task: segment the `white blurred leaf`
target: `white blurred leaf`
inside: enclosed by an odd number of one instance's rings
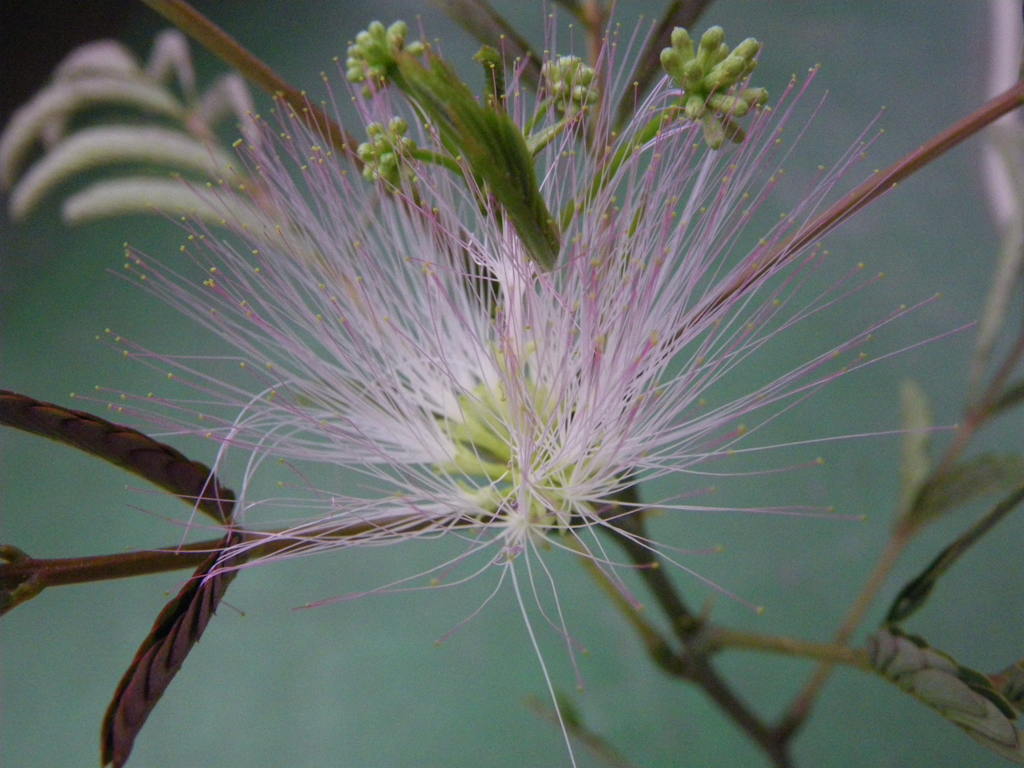
[[[81,46],[75,49],[64,58],[54,71],[53,76],[54,80],[65,80],[84,76],[101,74],[106,75],[120,75],[132,78],[141,72],[136,57],[122,44],[113,40],[99,40]]]
[[[116,104],[134,107],[144,111],[184,119],[184,107],[163,88],[142,78],[132,79],[108,76],[89,76],[71,81],[58,81],[41,90],[26,104],[15,111],[0,140],[0,187],[10,189],[21,164],[36,140],[40,138],[45,125],[52,120],[64,120],[70,114],[84,107],[102,104]]]
[[[194,100],[196,92],[196,79],[187,40],[184,34],[175,28],[162,31],[156,36],[146,68],[147,75],[158,82],[166,81],[168,75],[173,73],[184,94],[189,101]]]
[[[128,177],[98,182],[71,196],[65,201],[62,211],[66,222],[74,224],[109,216],[139,213],[159,213],[167,216],[197,218],[219,226],[229,226],[234,229],[260,231],[267,217],[261,215],[249,201],[219,187],[209,188],[189,184],[181,180]]]
[[[222,151],[213,147],[205,146],[187,134],[165,128],[128,126],[108,126],[81,130],[59,144],[32,166],[14,187],[9,203],[10,215],[15,219],[25,216],[55,185],[89,169],[113,163],[131,162],[161,165],[175,170],[200,172],[214,178],[223,175],[232,175],[232,158]]]

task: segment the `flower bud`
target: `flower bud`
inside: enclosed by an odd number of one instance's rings
[[[597,100],[597,91],[593,84],[595,73],[594,69],[575,56],[561,56],[556,59],[545,62],[542,68],[542,75],[554,100],[555,108],[567,115],[572,115]]]
[[[705,139],[710,148],[719,148],[726,138],[735,142],[743,141],[744,131],[730,118],[745,116],[752,107],[760,106],[767,100],[767,92],[761,88],[748,88],[735,92],[736,87],[750,75],[756,67],[756,58],[761,44],[753,38],[747,38],[731,50],[725,42],[724,30],[716,26],[708,29],[702,36],[696,54],[690,34],[684,28],[676,28],[670,36],[671,46],[662,50],[660,58],[663,69],[685,93],[681,101],[682,113],[685,119],[702,122]]]
[[[409,27],[402,21],[397,21],[386,28],[379,21],[373,21],[366,30],[360,32],[347,50],[346,67],[347,79],[352,82],[376,81],[380,83],[385,82],[392,72],[397,54],[403,50],[414,55],[422,53],[425,49],[424,43],[418,41],[405,45]]]

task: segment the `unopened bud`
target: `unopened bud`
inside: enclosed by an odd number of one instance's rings
[[[748,38],[732,49],[726,44],[723,28],[715,26],[708,29],[702,36],[696,52],[689,34],[684,28],[676,28],[670,36],[671,46],[662,50],[660,60],[665,71],[685,93],[681,102],[683,116],[690,121],[701,121],[706,142],[713,148],[718,148],[727,138],[733,141],[743,141],[744,132],[731,118],[742,117],[755,107],[761,106],[767,99],[767,92],[761,88],[747,88],[737,91],[737,87],[750,76],[757,64],[756,58],[761,46],[755,38]]]

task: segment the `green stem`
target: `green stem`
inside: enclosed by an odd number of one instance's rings
[[[524,136],[529,137],[533,134],[537,126],[545,117],[554,104],[554,98],[548,97],[536,104],[534,108],[534,114],[526,123],[523,128],[523,132]]]
[[[592,183],[585,200],[579,202],[570,200],[561,213],[560,224],[563,231],[570,225],[577,210],[585,210],[615,175],[623,164],[636,150],[654,138],[664,125],[674,119],[681,106],[677,104],[665,109],[645,125],[633,140],[621,146],[608,163],[600,171]]]
[[[566,717],[564,711],[560,713],[545,702],[535,696],[529,696],[526,701],[526,705],[538,715],[546,719],[556,726],[564,725],[571,737],[612,768],[637,768],[633,764],[602,736],[585,726],[577,717]]]
[[[871,670],[869,659],[864,651],[833,643],[817,643],[789,637],[765,635],[715,627],[708,630],[706,641],[712,649],[738,649],[767,652],[852,666],[867,671]]]
[[[414,158],[423,162],[440,166],[462,178],[464,175],[463,170],[450,156],[428,150],[418,148],[411,153]]]
[[[532,156],[535,157],[571,124],[579,119],[583,116],[584,112],[581,111],[569,116],[563,117],[557,122],[543,129],[539,132],[535,134],[524,131],[528,148]]]
[[[304,92],[289,84],[268,65],[245,48],[232,36],[184,0],[141,0],[147,5],[241,74],[252,83],[272,96],[281,98],[285,102],[317,132],[323,135],[332,146],[339,151],[351,154],[358,142],[346,133],[343,128],[307,99]],[[360,162],[352,155],[356,163]]]

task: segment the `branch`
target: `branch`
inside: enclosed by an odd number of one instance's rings
[[[876,173],[795,233],[793,237],[758,261],[754,267],[725,287],[695,311],[689,325],[696,325],[734,296],[742,293],[778,265],[831,230],[901,182],[957,145],[1008,113],[1024,104],[1024,80],[988,102],[882,172]]]
[[[354,162],[360,163],[353,150],[359,142],[346,133],[340,125],[307,99],[305,93],[288,83],[268,65],[244,47],[232,36],[184,0],[141,0],[146,4],[246,78],[252,83],[272,96],[281,98],[315,131],[323,136],[336,149],[351,156]]]
[[[937,467],[922,484],[921,488],[934,487],[955,468],[957,459],[963,454],[975,433],[998,409],[998,401],[1010,375],[1024,353],[1024,335],[1018,340],[976,404],[968,406],[963,420]],[[841,625],[833,637],[833,644],[846,644],[861,623],[880,592],[896,562],[920,528],[920,521],[909,515],[904,515],[893,532],[883,552],[858,596],[846,614]],[[813,704],[834,669],[833,663],[825,660],[815,671],[791,703],[777,725],[777,730],[781,738],[787,741],[793,737],[809,716]]]
[[[570,736],[589,750],[597,757],[613,768],[637,768],[609,742],[599,734],[589,728],[576,717],[571,716],[567,717],[565,711],[557,711],[538,698],[531,696],[526,699],[527,706],[535,713],[557,726],[564,725]],[[560,709],[565,710],[566,703],[561,701]]]
[[[832,643],[817,643],[794,638],[736,631],[718,627],[708,629],[705,641],[712,650],[736,649],[767,652],[807,659],[814,659],[835,664],[842,664],[873,672],[866,651]]]
[[[516,59],[521,59],[526,65],[523,71],[523,80],[536,87],[539,81],[541,68],[541,58],[534,52],[526,39],[485,0],[431,0],[438,6],[453,20],[484,44],[489,45],[500,51],[509,51]]]
[[[658,556],[637,542],[636,538],[646,538],[641,510],[622,516],[613,516],[615,527],[623,531],[613,537],[623,547],[651,591],[682,647],[679,653],[680,669],[677,676],[691,681],[703,690],[733,722],[753,740],[769,756],[776,768],[787,768],[792,765],[786,742],[778,738],[774,729],[767,726],[730,687],[713,666],[707,655],[707,648],[701,647],[700,640],[703,624],[685,604],[667,575]],[[622,501],[634,503],[639,500],[636,487],[632,486],[622,493]]]
[[[129,555],[55,561],[35,561],[13,546],[0,547],[0,558],[9,562],[0,569],[3,589],[0,593],[0,614],[36,595],[49,584],[46,578],[62,574],[67,584],[91,580],[99,569],[108,579],[132,575],[161,562],[160,570],[183,567],[201,556],[200,566],[175,598],[164,607],[122,678],[104,718],[102,730],[102,763],[120,768],[126,762],[139,731],[206,628],[236,571],[231,567],[240,564],[240,558],[223,560],[222,551],[242,541],[242,535],[230,528],[221,541],[203,543],[203,551],[149,553],[149,558]],[[32,433],[48,437],[108,461],[150,481],[210,515],[220,523],[230,526],[234,505],[234,493],[223,487],[207,466],[190,460],[173,448],[128,427],[117,425],[83,411],[74,411],[13,392],[0,389],[0,422]]]

